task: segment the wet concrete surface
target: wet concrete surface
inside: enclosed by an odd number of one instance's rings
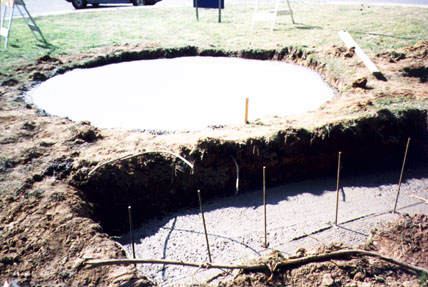
[[[301,114],[316,109],[326,101],[334,97],[335,91],[327,85],[319,74],[305,67],[274,61],[262,61],[220,57],[182,57],[171,59],[145,60],[110,65],[89,69],[77,69],[50,79],[30,92],[33,102],[41,109],[52,115],[67,117],[75,121],[88,120],[97,127],[154,130],[199,130],[211,126],[244,124],[245,115],[245,99],[249,98],[248,120],[256,121],[266,116],[280,116]]]
[[[324,178],[308,180],[267,189],[267,239],[270,247],[264,249],[264,226],[262,189],[205,203],[204,207],[211,252],[214,263],[240,263],[267,253],[272,250],[279,250],[286,255],[292,255],[300,247],[311,249],[334,242],[343,242],[345,246],[356,247],[366,242],[370,236],[370,230],[383,224],[397,219],[401,213],[428,213],[428,205],[410,196],[412,195],[428,198],[428,167],[420,167],[406,171],[405,178],[401,186],[397,214],[392,214],[397,190],[399,174],[392,172],[344,176],[341,180],[338,220],[339,225],[335,226],[336,178]],[[208,258],[201,216],[198,208],[181,211],[146,223],[136,230],[136,250],[137,258],[179,260],[204,263],[208,262]],[[141,272],[163,286],[170,284],[203,282],[224,271],[215,269],[207,270],[188,268],[177,266],[145,265],[140,267]],[[128,234],[120,240],[126,247],[128,254],[132,254]]]

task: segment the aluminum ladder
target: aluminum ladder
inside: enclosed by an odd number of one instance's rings
[[[48,44],[42,33],[40,29],[35,22],[28,10],[23,0],[0,0],[1,3],[0,8],[5,9],[3,12],[3,17],[1,18],[0,35],[0,46],[2,37],[6,38],[5,39],[5,43],[4,47],[7,48],[14,15],[15,11],[15,7],[18,10],[25,22],[30,29],[34,36],[39,42],[43,42],[44,44]],[[8,9],[12,9],[9,15],[9,20],[7,26],[5,26],[6,22],[5,19],[8,13],[7,14]],[[1,9],[0,10],[0,17],[1,15]],[[20,9],[23,8],[23,10]]]
[[[271,22],[271,31],[273,31],[277,16],[286,15],[290,15],[291,17],[292,23],[295,24],[293,13],[293,12],[290,5],[289,0],[285,0],[287,4],[288,9],[279,9],[280,0],[275,0],[275,6],[273,10],[271,9],[267,10],[266,7],[264,10],[260,2],[265,2],[262,0],[257,0],[255,9],[252,17],[252,21],[251,30],[253,30],[255,25],[255,22]],[[267,0],[268,3],[271,0]]]

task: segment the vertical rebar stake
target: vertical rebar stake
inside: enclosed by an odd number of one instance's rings
[[[134,237],[133,229],[132,214],[131,206],[128,206],[128,212],[130,228],[131,243],[132,245],[133,259],[137,258],[136,257],[135,254]]]
[[[267,220],[266,203],[266,168],[264,165],[263,170],[263,191],[264,209],[264,248],[266,248],[268,247],[267,236]]]
[[[202,203],[201,194],[200,195],[200,190],[197,191],[199,200],[201,213],[203,222],[204,229],[206,241],[208,254],[210,264],[211,263],[212,263],[211,255],[210,250],[208,236],[206,226],[204,214]]]
[[[396,195],[395,203],[394,206],[393,213],[396,213],[396,209],[398,201],[400,190],[402,179],[404,171],[406,160],[408,152],[408,150],[410,142],[411,139],[409,137],[407,143],[406,147],[403,161],[402,166],[401,172],[400,175],[398,187]]]
[[[198,12],[199,8],[199,5],[198,0],[195,0],[195,4],[196,16],[197,21],[199,22],[199,10]]]
[[[336,210],[335,221],[335,225],[337,225],[338,221],[338,214],[339,198],[339,194],[340,180],[340,176],[341,158],[341,152],[339,152],[338,155],[338,160],[337,177],[337,184],[336,201]]]
[[[218,22],[221,23],[221,8],[222,4],[221,6],[222,0],[219,0],[219,9]]]

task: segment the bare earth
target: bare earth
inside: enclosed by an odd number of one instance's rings
[[[390,107],[398,106],[405,102],[412,105],[423,104],[428,100],[428,84],[426,79],[428,63],[428,41],[422,41],[415,46],[379,54],[374,60],[388,81],[378,81],[368,72],[351,51],[341,47],[332,47],[327,50],[314,49],[313,54],[323,58],[340,58],[352,73],[345,78],[334,74],[324,65],[310,62],[304,54],[293,51],[283,60],[308,66],[322,73],[330,84],[340,90],[340,96],[325,104],[322,108],[303,117],[263,118],[262,122],[194,132],[161,133],[137,131],[99,129],[86,122],[75,123],[67,119],[44,116],[35,107],[24,102],[23,92],[63,67],[92,60],[102,56],[158,48],[154,45],[117,46],[91,53],[53,58],[47,56],[39,58],[35,63],[18,65],[6,75],[0,75],[0,285],[10,278],[22,286],[148,286],[150,282],[138,274],[133,265],[89,268],[84,265],[85,260],[96,258],[124,258],[126,254],[122,248],[106,234],[94,214],[95,206],[87,201],[84,193],[70,184],[73,178],[103,162],[129,154],[164,148],[179,152],[185,147],[192,151],[198,140],[210,138],[242,142],[251,137],[269,137],[277,131],[287,127],[311,129],[376,113],[382,100],[391,102]],[[350,286],[426,286],[426,276],[413,274],[378,260],[356,257],[311,264],[290,270],[283,270],[274,274],[256,273],[238,275],[233,281],[217,283],[222,286],[256,286],[289,284],[293,286],[341,286],[352,276]],[[367,247],[405,262],[428,268],[428,253],[427,240],[428,224],[426,215],[418,215],[413,217],[404,217],[386,229],[376,232]],[[324,248],[318,252],[326,252],[337,249],[337,245]],[[423,195],[423,189],[414,192]]]

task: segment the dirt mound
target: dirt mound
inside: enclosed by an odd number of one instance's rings
[[[376,231],[372,239],[374,245],[379,252],[383,254],[387,254],[399,260],[415,265],[428,268],[428,216],[422,214],[413,216],[405,215],[397,222],[389,225],[386,230],[380,230]]]
[[[4,284],[3,279],[11,280],[22,286],[45,286],[49,284],[73,286],[107,286],[113,282],[118,285],[135,280],[136,275],[132,267],[102,268],[94,270],[83,267],[82,262],[88,258],[101,258],[105,257],[120,258],[126,257],[125,252],[103,232],[102,227],[91,219],[91,207],[82,201],[76,192],[65,186],[55,185],[55,191],[37,189],[24,197],[8,196],[0,199],[0,221],[1,225],[0,240],[0,283]],[[144,286],[148,284],[148,280],[142,279],[134,286]]]
[[[339,258],[330,258],[321,262],[315,262],[285,269],[275,268],[279,262],[284,262],[284,258],[281,254],[274,252],[258,262],[267,262],[272,269],[268,272],[260,272],[242,273],[236,276],[234,280],[219,284],[219,286],[326,286],[353,286],[358,287],[367,286],[428,286],[427,274],[417,273],[377,258],[362,256],[355,256]],[[396,222],[388,226],[383,230],[373,230],[373,236],[363,248],[374,250],[381,254],[386,254],[394,259],[413,265],[424,268],[428,267],[428,217],[424,215],[411,216],[405,215]],[[341,244],[333,244],[315,251],[315,256],[331,254],[344,248]],[[299,258],[308,255],[304,249],[299,249],[295,257]]]
[[[406,53],[408,57],[409,56],[416,58],[424,59],[428,59],[428,40],[424,40],[422,41],[421,41],[412,46],[402,49],[404,53]]]

